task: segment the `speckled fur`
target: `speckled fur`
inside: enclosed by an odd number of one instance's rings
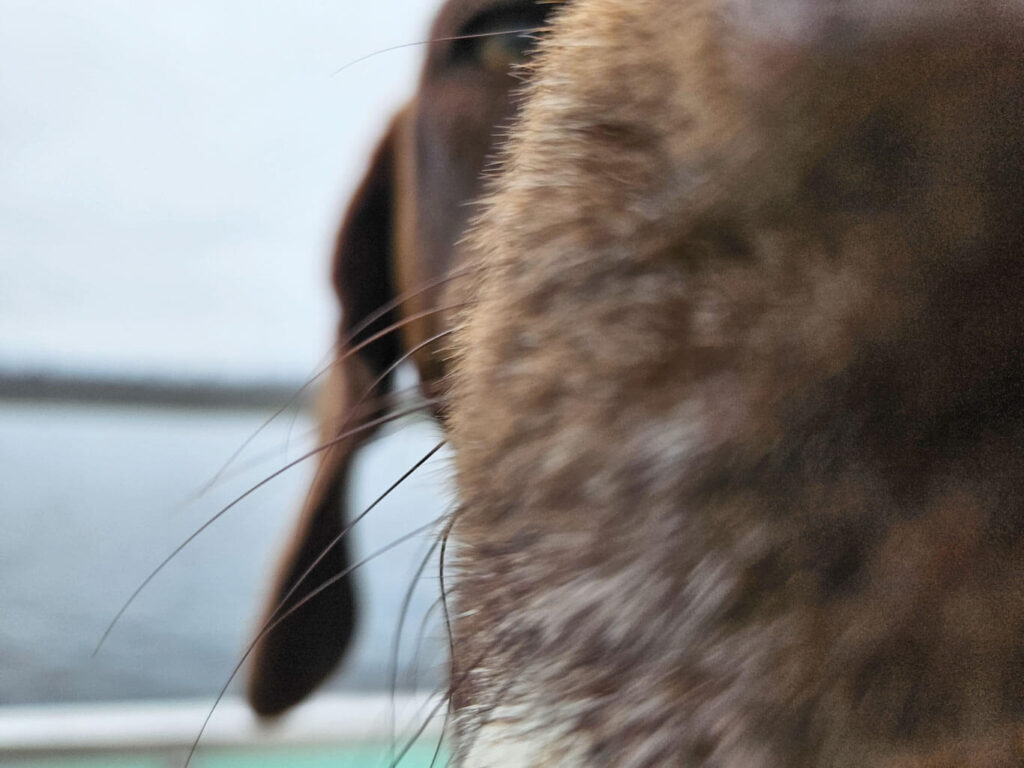
[[[453,701],[457,764],[473,768],[521,766],[779,766],[983,768],[1024,765],[1024,312],[1024,5],[1020,2],[822,2],[818,0],[579,0],[567,6],[537,62],[538,72],[487,207],[464,258],[483,265],[455,343],[449,415],[461,506],[455,516]]]

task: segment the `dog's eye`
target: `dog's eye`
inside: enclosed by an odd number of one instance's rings
[[[514,31],[500,32],[477,38],[475,42],[474,58],[479,65],[491,71],[502,72],[509,70],[512,65],[523,62],[536,43],[536,38],[528,33]]]
[[[457,63],[474,65],[495,73],[505,73],[514,65],[524,61],[535,46],[539,35],[545,25],[551,5],[529,2],[497,10],[488,11],[475,17],[459,31],[460,38],[454,42],[451,50],[452,60]]]

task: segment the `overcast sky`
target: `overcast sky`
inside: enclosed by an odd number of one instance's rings
[[[326,279],[329,248],[343,205],[392,109],[411,91],[423,49],[417,47],[383,53],[335,75],[337,68],[369,52],[423,39],[437,0],[271,2],[94,0],[3,0],[0,30],[0,369],[32,367],[113,372],[297,378],[306,376],[328,349],[334,310]]]

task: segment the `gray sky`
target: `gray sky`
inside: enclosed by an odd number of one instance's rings
[[[3,0],[0,33],[0,369],[30,367],[179,375],[305,377],[329,348],[334,309],[326,279],[329,248],[343,207],[389,114],[412,89],[423,48],[385,52],[335,75],[337,68],[376,49],[423,39],[437,0],[267,2],[95,0]]]

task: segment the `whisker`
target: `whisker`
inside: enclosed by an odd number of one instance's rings
[[[355,412],[363,405],[368,394],[371,392],[402,364],[412,357],[418,351],[453,333],[455,329],[448,329],[438,333],[415,345],[397,359],[391,364],[366,388],[361,396],[352,407],[350,411]]]
[[[441,607],[441,598],[439,597],[433,601],[424,613],[416,634],[416,640],[413,646],[415,650],[412,660],[411,679],[408,685],[410,689],[415,690],[417,686],[423,647],[426,637],[427,628],[436,611]]]
[[[418,351],[439,339],[453,332],[449,330],[439,333],[416,345],[392,363],[367,386],[358,400],[353,404],[338,429],[343,431],[351,423],[352,419],[359,411],[370,392],[374,391],[391,373]],[[320,474],[326,469],[322,465],[316,469],[315,481],[319,480]],[[428,455],[432,455],[438,449],[436,448]]]
[[[444,736],[448,729],[450,718],[451,692],[440,700],[432,709],[416,732],[405,744],[402,750],[391,764],[389,768],[394,768],[404,757],[426,729],[431,721],[436,717],[442,706],[448,705],[449,710],[446,714],[432,760],[431,765],[435,764],[442,748]],[[469,673],[478,666],[497,645],[496,641],[488,645],[460,677],[449,685],[449,692],[457,690],[468,678]],[[495,701],[511,687],[511,683],[498,692]]]
[[[227,470],[253,441],[261,433],[283,413],[293,406],[306,391],[334,365],[334,361],[324,362],[333,356],[334,347],[323,356],[308,379],[281,405],[254,430],[211,477],[198,489],[186,499],[186,503],[201,497],[213,487]],[[396,309],[406,302],[428,291],[446,284],[453,280],[481,270],[481,265],[475,264],[453,270],[444,275],[426,281],[416,288],[402,293],[379,307],[352,328],[339,343],[340,348],[349,347],[361,333],[392,311]]]
[[[444,527],[427,556],[421,563],[415,580],[418,580],[434,549],[440,545],[439,564],[441,576],[441,593],[438,601],[442,607],[444,613],[446,630],[449,641],[450,664],[454,665],[454,652],[452,641],[451,627],[443,579],[444,556],[448,540],[457,512],[449,515]],[[440,710],[441,706],[449,705],[431,762],[431,767],[435,764],[441,750],[445,733],[448,727],[450,712],[450,694],[443,697],[425,718],[418,730],[405,744],[403,748],[391,762],[390,766],[396,766],[408,752]],[[403,603],[399,631],[404,620],[411,592],[411,587],[406,594],[406,599]],[[397,669],[397,640],[396,642],[393,663],[393,671]],[[391,694],[393,701],[396,694],[395,678],[393,676]],[[457,689],[457,685],[449,684],[449,691]]]
[[[420,534],[430,530],[445,517],[441,516],[417,528],[386,546],[376,551],[371,555],[359,561],[355,566],[348,568],[323,582],[271,623],[258,635],[257,639],[268,633],[281,624],[302,607],[330,587],[362,565]]]
[[[403,748],[397,755],[390,764],[392,768],[400,762],[419,738],[443,706],[448,706],[431,762],[431,766],[435,765],[441,751],[450,716],[450,694],[443,696],[424,719],[422,724],[413,736],[407,740]],[[443,575],[443,564],[444,552],[454,519],[456,514],[448,515],[448,521],[435,542],[435,546],[440,545],[440,565]],[[450,651],[450,664],[454,663],[452,645],[451,628],[444,589],[442,580],[440,599],[430,609],[439,604],[443,607]],[[425,557],[418,572],[422,571],[427,561]],[[396,693],[393,679],[392,684],[392,700]],[[456,689],[457,685],[448,684],[449,691]],[[395,656],[395,667],[397,667],[397,650]],[[403,603],[403,621],[406,607]]]
[[[419,722],[421,717],[426,717],[428,724],[433,718],[435,714],[428,714],[429,705],[439,699],[444,697],[444,693],[447,683],[440,683],[434,687],[424,699],[419,703],[413,716]],[[390,765],[395,758],[397,747],[397,738],[396,742],[385,757],[384,765]],[[403,744],[406,738],[403,736]]]
[[[394,323],[375,333],[348,349],[333,364],[339,363],[378,340],[414,321],[453,309],[459,309],[469,306],[469,302],[459,302],[454,304],[427,309],[412,314]]]
[[[439,586],[446,634],[449,641],[449,654],[454,664],[455,652],[450,614],[447,603],[447,591],[445,585],[445,577],[444,570],[448,542],[458,511],[451,515],[441,534],[440,538],[441,544],[439,554],[438,574],[439,578]]]
[[[415,313],[391,324],[363,340],[359,343],[346,349],[345,353],[318,372],[310,381],[303,385],[303,390],[334,366],[360,351],[366,347],[393,332],[400,329],[409,323],[442,312],[461,308],[468,305],[468,301],[450,305],[431,308]],[[393,364],[386,372],[392,372],[398,364]],[[375,386],[387,376],[383,375],[375,382]],[[281,408],[275,413],[275,417],[285,410]],[[408,355],[397,361],[401,363]],[[267,421],[260,429],[266,428]]]
[[[331,440],[280,468],[241,494],[205,522],[170,553],[143,581],[120,608],[103,633],[91,655],[95,657],[120,619],[137,597],[160,571],[183,549],[232,507],[286,471],[357,433],[397,419],[414,412],[429,408],[441,402],[441,398],[433,398],[403,411],[366,422],[358,427],[343,432]],[[341,361],[382,337],[410,322],[439,312],[462,307],[467,303],[458,303],[453,305],[434,308],[415,313],[400,321],[392,324],[347,350],[336,362]],[[424,346],[452,332],[449,329],[417,345],[381,374],[351,411],[355,412],[368,393],[403,361]],[[342,427],[350,422],[347,418]]]
[[[390,685],[390,698],[392,703],[390,728],[391,732],[391,742],[392,752],[395,748],[397,738],[396,729],[397,714],[394,708],[394,703],[397,693],[398,668],[402,633],[414,591],[426,569],[427,564],[439,545],[439,540],[434,540],[419,564],[404,595],[400,609],[398,622],[392,647]]]
[[[427,291],[445,284],[459,277],[465,276],[481,270],[483,265],[475,264],[453,270],[442,276],[428,280],[415,289],[403,293],[380,307],[354,326],[345,337],[344,343],[351,344],[357,336],[383,317],[409,300]]]
[[[422,724],[412,736],[405,743],[402,749],[397,755],[389,764],[389,768],[396,768],[412,747],[419,739],[433,720],[448,701],[447,697],[442,697],[423,720]],[[436,760],[436,753],[440,749],[436,750],[434,759]]]
[[[420,390],[419,384],[392,391],[381,395],[368,401],[369,406],[368,410],[376,411],[385,410],[400,402],[407,401],[412,397],[419,394]],[[265,451],[238,465],[234,470],[226,472],[221,476],[220,480],[227,481],[257,467],[271,459],[278,456],[281,448],[275,448]],[[304,439],[311,438],[318,435],[319,431],[316,427],[303,431],[299,436]],[[178,505],[184,505],[194,503],[199,497],[189,497],[179,501]]]
[[[151,571],[123,604],[105,630],[91,655],[96,656],[120,619],[142,591],[166,566],[171,560],[215,522],[236,505],[253,493],[295,466],[328,449],[351,436],[429,408],[441,402],[443,398],[434,398],[402,411],[375,419],[340,434],[336,437],[288,463],[242,493],[207,520],[181,543]]]
[[[446,635],[448,639],[451,677],[455,679],[455,652],[450,613],[447,601],[447,593],[444,572],[448,541],[459,510],[451,515],[440,536],[441,545],[439,553],[438,570],[440,599]],[[448,704],[442,727],[442,736],[448,729],[452,713],[451,702],[451,693],[458,688],[450,683],[448,695],[446,697]],[[442,743],[440,737],[435,752],[434,760],[440,751]]]
[[[211,488],[217,484],[227,470],[259,435],[283,413],[293,406],[306,391],[312,383],[318,379],[324,371],[329,369],[330,363],[324,360],[330,360],[333,350],[330,350],[322,356],[314,370],[313,374],[296,390],[242,442],[211,477],[191,495],[187,497],[189,501],[193,501],[205,495]]]
[[[445,720],[442,725],[440,733],[428,768],[434,768],[440,755],[446,733],[448,726],[448,717],[446,712]]]
[[[505,35],[530,34],[542,31],[545,27],[536,26],[532,27],[442,37],[399,44],[376,50],[350,61],[333,72],[331,76],[335,76],[355,65],[379,55],[407,48],[428,45],[440,42],[447,42]]]
[[[322,561],[344,538],[351,531],[353,527],[399,486],[403,482],[431,458],[446,444],[447,439],[440,441],[395,481],[366,508],[345,526],[343,530],[328,543],[314,560],[303,572],[278,603],[270,614],[264,626],[272,621],[285,606],[295,592]],[[261,631],[260,636],[266,633]],[[303,603],[299,602],[295,607]]]
[[[443,518],[438,518],[407,533],[323,582],[278,618],[267,623],[250,643],[218,693],[191,746],[182,767],[188,768],[202,738],[216,709],[243,665],[261,639],[303,606],[346,576],[380,556],[434,527]]]

